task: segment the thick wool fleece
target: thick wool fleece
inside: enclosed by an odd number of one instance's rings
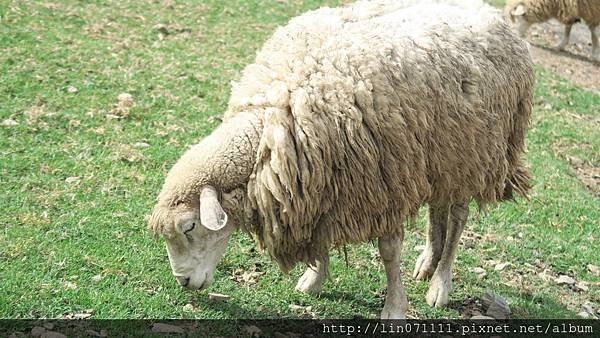
[[[523,149],[525,129],[530,118],[534,77],[528,48],[490,8],[477,1],[439,0],[413,6],[417,0],[358,2],[342,9],[323,8],[292,19],[288,25],[277,30],[258,53],[254,63],[246,67],[239,83],[235,84],[222,126],[183,156],[169,174],[150,223],[156,232],[174,231],[167,211],[180,201],[197,200],[201,187],[209,184],[221,192],[244,196],[238,204],[238,210],[227,210],[270,254],[285,271],[298,262],[313,262],[333,247],[389,235],[402,235],[404,221],[415,216],[422,204],[453,204],[475,199],[481,206],[512,197],[513,191],[525,195],[528,188],[528,175],[520,159]],[[439,2],[459,2],[461,7],[435,4]]]
[[[293,19],[288,26],[279,29],[258,54],[255,63],[247,67],[240,82],[234,86],[227,116],[235,116],[237,112],[259,109],[263,127],[254,170],[247,186],[248,195],[260,222],[247,228],[285,270],[299,261],[311,261],[323,255],[332,246],[365,241],[388,234],[401,234],[404,220],[415,216],[421,204],[459,203],[473,198],[482,205],[510,197],[513,190],[524,194],[528,187],[527,174],[521,163],[525,130],[530,116],[534,77],[528,47],[485,6],[473,12],[452,7],[423,5],[352,20],[344,15],[353,10],[317,10]]]
[[[552,18],[559,20],[562,24],[572,24],[579,19],[583,19],[589,26],[594,27],[600,24],[600,1],[596,0],[508,0],[506,8],[509,13],[519,5],[524,5],[527,9],[525,16],[526,21],[532,23],[544,22]]]

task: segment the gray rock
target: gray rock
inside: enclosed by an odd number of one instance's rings
[[[486,311],[485,315],[492,317],[496,319],[508,319],[510,315],[510,309],[506,301],[500,296],[489,291],[483,296],[482,302]]]

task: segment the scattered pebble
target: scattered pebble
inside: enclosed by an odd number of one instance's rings
[[[138,142],[133,145],[136,148],[146,148],[150,147],[150,144],[143,142]]]
[[[289,309],[294,311],[303,310],[306,308],[300,305],[292,304],[290,304],[289,307]]]
[[[501,271],[505,269],[507,267],[511,265],[511,263],[507,262],[503,263],[500,263],[495,265],[494,270],[497,271]]]
[[[16,121],[12,119],[6,119],[1,123],[3,127],[4,126],[9,126],[7,127],[16,126],[20,124]]]
[[[127,93],[122,93],[118,95],[117,99],[119,104],[120,104],[124,107],[131,107],[133,104],[133,97],[131,94]]]
[[[492,317],[496,319],[508,319],[510,314],[510,309],[506,301],[500,296],[489,291],[485,293],[482,299],[483,304],[485,309],[487,308],[485,315]]]
[[[486,273],[485,269],[484,269],[480,267],[476,267],[472,269],[472,273],[473,272],[476,274],[481,274]]]
[[[67,88],[67,92],[73,94],[78,92],[78,88],[77,88],[73,86],[68,86]]]
[[[589,290],[588,284],[585,282],[577,282],[575,285],[575,289],[579,291],[586,292]]]
[[[576,283],[575,279],[569,276],[565,275],[560,275],[559,277],[554,280],[557,284],[560,284],[573,285]]]
[[[67,177],[65,180],[65,182],[69,184],[74,183],[76,183],[80,181],[80,177]]]
[[[184,311],[187,311],[192,312],[196,310],[196,307],[192,304],[188,304],[190,303],[186,304],[183,308]]]
[[[590,264],[588,264],[587,267],[589,271],[590,272],[595,275],[598,276],[600,276],[600,267]]]
[[[476,320],[495,320],[495,318],[487,316],[481,315],[476,315],[472,317],[469,319]]]
[[[93,276],[91,279],[92,282],[97,283],[101,281],[104,277],[102,274],[98,274],[98,275]]]
[[[209,298],[210,300],[223,301],[230,299],[231,297],[228,295],[216,293],[209,293]]]

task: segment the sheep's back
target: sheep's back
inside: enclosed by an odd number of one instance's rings
[[[422,203],[462,202],[474,197],[481,205],[499,200],[519,159],[510,153],[521,153],[523,136],[514,137],[515,130],[524,130],[529,114],[533,81],[530,56],[526,44],[512,33],[505,24],[485,8],[470,14],[455,8],[440,6],[420,6],[353,22],[318,20],[291,35],[284,48],[278,49],[273,45],[258,54],[256,63],[245,70],[242,80],[234,89],[230,110],[261,109],[264,128],[254,172],[247,187],[252,207],[258,211],[260,225],[250,229],[285,270],[298,261],[312,261],[332,246],[364,241],[387,234],[401,234],[403,221],[416,215]]]

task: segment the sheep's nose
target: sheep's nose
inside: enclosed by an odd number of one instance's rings
[[[190,280],[190,277],[178,276],[176,276],[176,278],[178,282],[181,286],[185,287],[189,284]]]

